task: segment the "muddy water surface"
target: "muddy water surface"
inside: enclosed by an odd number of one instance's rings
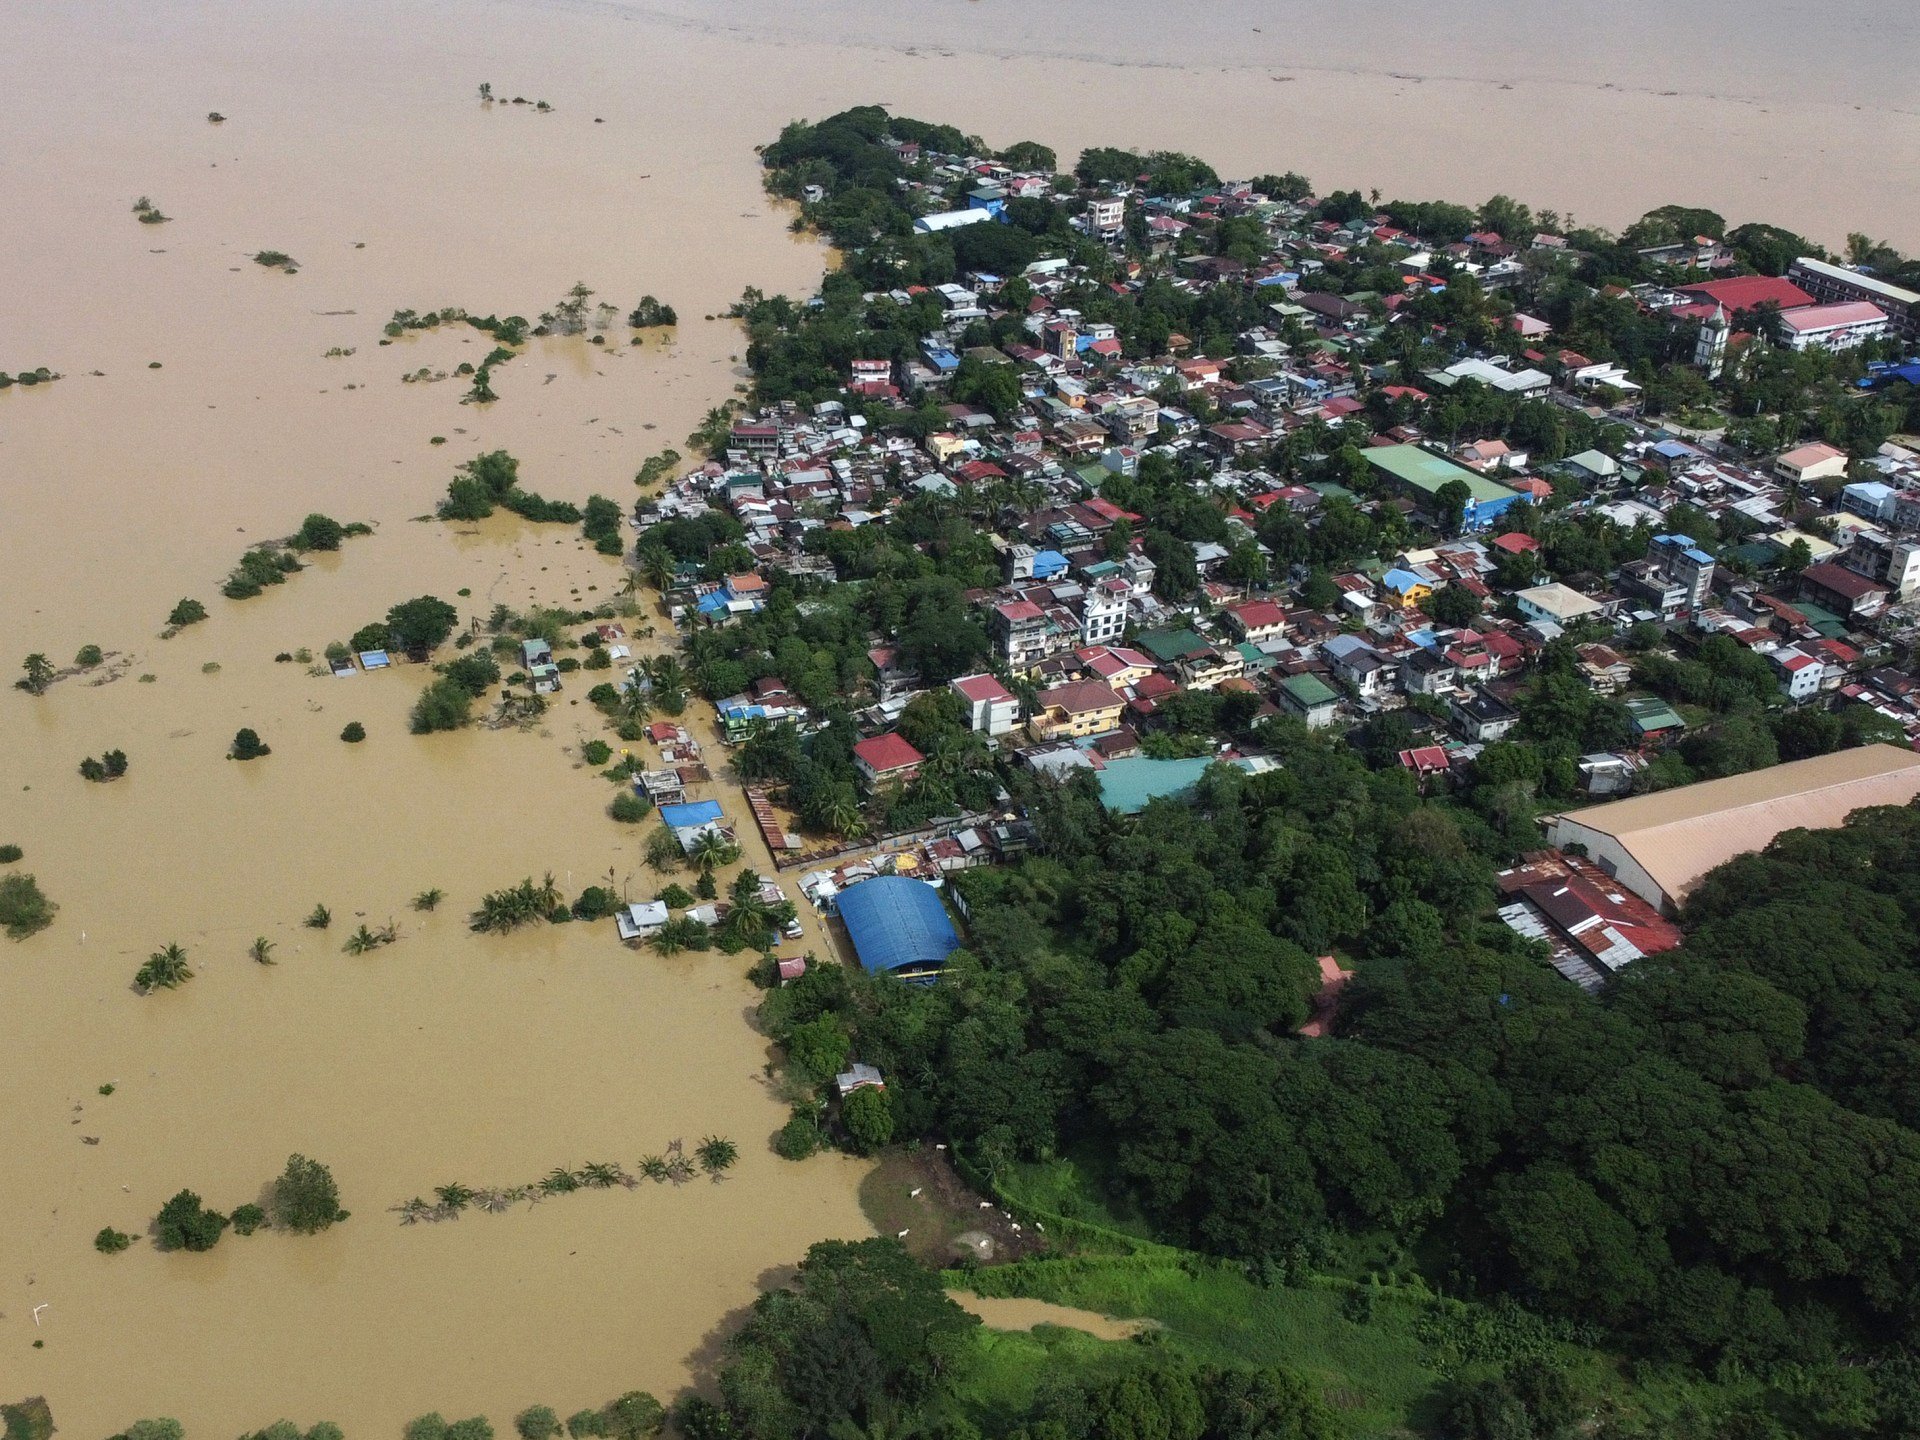
[[[0,689],[0,832],[63,907],[54,929],[0,953],[0,1397],[45,1392],[67,1434],[104,1435],[143,1414],[173,1414],[203,1438],[289,1416],[379,1437],[429,1407],[496,1421],[537,1400],[567,1412],[638,1385],[668,1396],[709,1364],[729,1319],[817,1237],[864,1234],[853,1161],[776,1162],[764,1144],[785,1110],[767,1091],[738,960],[629,954],[599,925],[471,937],[461,919],[482,891],[551,869],[570,893],[602,878],[650,894],[634,836],[604,818],[608,787],[574,758],[598,728],[571,689],[536,733],[404,734],[419,669],[332,681],[271,657],[345,636],[401,598],[431,591],[479,616],[495,603],[593,604],[617,593],[623,572],[559,526],[419,524],[459,459],[505,445],[544,494],[628,496],[638,462],[686,432],[742,379],[736,328],[709,320],[748,284],[803,293],[824,260],[762,197],[751,152],[788,118],[879,100],[992,138],[1184,147],[1240,173],[1297,167],[1327,182],[1470,200],[1501,189],[1611,223],[1679,197],[1797,224],[1834,243],[1851,227],[1920,240],[1912,189],[1878,184],[1917,152],[1910,77],[1888,70],[1913,22],[1880,0],[1825,11],[1868,61],[1801,71],[1715,59],[1755,84],[1684,83],[1611,44],[1588,74],[1570,74],[1552,28],[1508,5],[1497,46],[1468,29],[1477,7],[1408,41],[1361,9],[1366,44],[1334,26],[1271,42],[1263,6],[1209,6],[1206,36],[1245,23],[1230,61],[1165,7],[1055,7],[1055,30],[1008,6],[683,6],[340,0],[195,5],[101,0],[10,12],[0,62],[9,125],[0,157],[0,370],[50,365],[67,378],[0,398],[0,664],[102,644],[115,674],[65,678],[42,700]],[[464,328],[378,344],[395,307],[537,314],[579,280],[624,310],[649,291],[681,311],[672,336],[538,342],[496,374],[497,405],[461,406],[459,381],[402,385],[401,374],[479,361],[490,342]],[[294,1149],[332,1165],[353,1219],[321,1237],[229,1237],[210,1255],[94,1254],[102,1225],[135,1231],[183,1185],[225,1209],[253,1198]],[[744,1157],[726,1184],[578,1194],[505,1215],[402,1229],[385,1207],[440,1183],[501,1184],[726,1134]],[[256,601],[221,601],[216,584],[247,543],[288,532],[313,508],[378,528]],[[147,952],[182,943],[198,974],[180,993],[135,998],[128,982]],[[359,920],[401,925],[398,945],[357,959],[338,945]],[[88,786],[73,767],[106,747],[129,753],[125,780]],[[205,600],[212,618],[169,642],[155,633],[182,595]],[[256,728],[275,753],[249,765],[221,758],[237,727]],[[755,865],[766,860],[735,792],[719,786]],[[556,107],[482,106],[478,82]],[[419,917],[405,903],[426,886],[449,892],[444,912]],[[252,264],[263,247],[296,257],[296,276]],[[174,220],[144,227],[130,209],[145,194]],[[338,917],[324,935],[297,923],[319,901]],[[254,936],[278,943],[275,968],[245,959]]]

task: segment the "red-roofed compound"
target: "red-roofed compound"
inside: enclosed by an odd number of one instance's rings
[[[896,733],[890,732],[860,741],[852,748],[855,766],[870,789],[884,784],[897,783],[904,784],[916,775],[924,757],[912,744]]]

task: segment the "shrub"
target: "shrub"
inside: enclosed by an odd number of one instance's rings
[[[567,1431],[572,1440],[599,1440],[607,1435],[608,1431],[604,1414],[596,1410],[581,1410],[567,1420]]]
[[[88,644],[81,647],[75,656],[75,663],[84,668],[92,668],[102,663],[104,657],[101,647],[95,644]]]
[[[586,920],[604,919],[613,915],[620,907],[620,896],[609,887],[588,887],[572,905],[571,912],[575,918]]]
[[[229,752],[230,758],[243,761],[271,754],[270,747],[262,742],[256,732],[249,728],[243,728],[237,731]]]
[[[562,1425],[557,1415],[549,1406],[535,1405],[524,1410],[515,1418],[515,1427],[522,1440],[552,1440],[561,1433]]]
[[[182,598],[173,608],[168,617],[168,625],[176,627],[183,627],[201,622],[207,618],[207,612],[203,603],[193,598]]]
[[[257,264],[270,268],[278,268],[289,274],[296,273],[298,267],[296,261],[288,254],[274,250],[263,250],[252,257]]]
[[[299,529],[290,540],[292,547],[299,550],[334,551],[339,549],[347,531],[341,523],[323,514],[313,513],[307,516]]]
[[[717,884],[712,874],[708,873],[701,873],[695,881],[695,890],[698,897],[704,900],[712,900],[717,898]]]
[[[490,1423],[483,1417],[472,1417],[448,1424],[445,1434],[446,1440],[493,1440],[494,1431]]]
[[[13,844],[0,845],[0,863],[14,863],[23,858],[24,852],[20,846]]]
[[[788,1160],[797,1161],[811,1156],[821,1148],[823,1138],[815,1116],[809,1108],[795,1107],[788,1120],[775,1135],[773,1145],[776,1154]]]
[[[257,1204],[250,1203],[238,1206],[229,1219],[236,1234],[244,1237],[252,1234],[266,1223],[267,1217],[266,1211]]]
[[[459,729],[468,722],[473,694],[456,680],[443,676],[424,689],[410,716],[411,733],[420,734]]]
[[[406,1440],[445,1440],[448,1428],[447,1422],[435,1411],[415,1419],[407,1424],[403,1433]]]
[[[200,1197],[192,1191],[183,1189],[165,1204],[156,1218],[157,1239],[162,1250],[183,1249],[198,1252],[212,1249],[229,1222],[227,1217],[203,1207]]]
[[[273,1187],[271,1198],[276,1223],[297,1233],[308,1234],[316,1233],[346,1217],[340,1206],[337,1186],[327,1166],[294,1153]]]
[[[609,807],[609,814],[615,821],[625,824],[635,824],[644,821],[652,811],[652,805],[646,798],[628,790],[624,790],[614,798]]]
[[[100,1253],[109,1255],[121,1253],[131,1246],[133,1237],[110,1227],[106,1227],[99,1231],[94,1240],[94,1246]]]
[[[13,940],[21,940],[49,926],[58,907],[39,890],[35,876],[29,873],[14,873],[0,878],[0,925]],[[19,856],[18,847],[8,847],[15,851],[15,859]]]
[[[390,627],[383,621],[375,621],[361,627],[352,634],[345,648],[351,652],[360,652],[385,649],[391,641]]]
[[[305,917],[303,924],[308,928],[324,930],[330,926],[331,920],[330,911],[325,904],[316,904],[313,910]]]
[[[672,884],[658,894],[657,900],[673,909],[684,909],[692,905],[695,900],[693,894],[678,884]]]
[[[365,727],[358,721],[348,723],[343,729],[340,735],[341,740],[347,743],[354,744],[362,742],[366,737]]]
[[[461,657],[438,668],[446,678],[458,684],[476,698],[485,694],[490,687],[499,681],[501,673],[498,664],[490,653],[482,651]]]

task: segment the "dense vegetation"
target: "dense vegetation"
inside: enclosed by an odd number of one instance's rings
[[[1845,830],[1794,835],[1717,873],[1692,900],[1683,950],[1637,964],[1597,1003],[1555,976],[1526,943],[1487,916],[1493,856],[1508,849],[1496,826],[1466,807],[1419,801],[1403,774],[1371,771],[1352,749],[1301,737],[1283,746],[1285,770],[1252,779],[1216,766],[1190,806],[1159,801],[1133,823],[1115,823],[1080,785],[1035,797],[1042,852],[1018,865],[959,876],[972,918],[969,943],[938,987],[906,987],[824,966],[769,1000],[773,1032],[790,1045],[820,1045],[822,1027],[883,1072],[902,1134],[947,1136],[987,1172],[1082,1151],[1108,1156],[1109,1200],[1142,1213],[1159,1236],[1281,1277],[1305,1267],[1331,1236],[1386,1231],[1417,1250],[1434,1281],[1463,1293],[1504,1294],[1611,1334],[1624,1349],[1722,1367],[1858,1367],[1896,1405],[1920,1315],[1920,1103],[1908,1040],[1920,1017],[1920,809],[1867,812]],[[1335,1040],[1294,1038],[1319,977],[1310,957],[1339,946],[1362,959]]]
[[[58,906],[43,894],[33,874],[15,872],[0,877],[0,925],[13,940],[22,940],[50,925]],[[8,861],[20,859],[19,847],[4,847],[13,852]]]

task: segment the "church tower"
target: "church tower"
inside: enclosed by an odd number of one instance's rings
[[[1723,306],[1716,304],[1714,312],[1699,328],[1694,359],[1694,364],[1703,371],[1709,379],[1718,379],[1724,367],[1730,329],[1730,325]]]

